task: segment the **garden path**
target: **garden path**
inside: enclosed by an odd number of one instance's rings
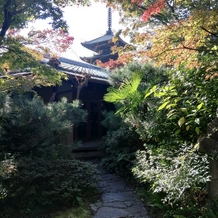
[[[134,193],[134,189],[128,186],[125,180],[113,174],[106,173],[99,165],[98,167],[102,180],[100,181],[98,186],[99,190],[102,194],[101,199],[96,202],[97,203],[90,205],[93,212],[93,218],[150,218],[147,213],[147,212],[140,199],[136,197]]]

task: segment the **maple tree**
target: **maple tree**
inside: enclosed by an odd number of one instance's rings
[[[123,120],[133,126],[145,143],[145,151],[141,152],[136,163],[135,174],[143,182],[150,182],[154,193],[162,193],[152,199],[163,197],[163,191],[168,196],[168,204],[173,198],[172,210],[169,217],[191,217],[191,212],[186,209],[198,206],[202,209],[198,213],[204,213],[204,217],[217,217],[217,213],[212,204],[208,206],[210,213],[205,212],[205,206],[199,205],[202,203],[199,199],[192,201],[190,197],[201,193],[203,189],[207,194],[206,184],[209,180],[209,167],[209,160],[202,160],[202,154],[199,155],[198,142],[205,133],[208,124],[216,114],[217,106],[217,69],[218,41],[217,26],[218,6],[217,1],[207,0],[200,1],[194,0],[181,1],[145,0],[107,0],[111,4],[115,4],[118,8],[123,10],[123,16],[122,20],[126,19],[127,27],[122,33],[129,34],[132,38],[131,42],[138,47],[134,52],[136,59],[142,61],[150,61],[157,66],[161,66],[168,80],[160,82],[146,78],[146,83],[137,76],[138,70],[132,70],[133,76],[109,90],[105,96],[105,100],[119,104],[117,112],[123,116]],[[154,83],[149,87],[140,87],[147,83]],[[118,73],[122,76],[125,68],[122,68]],[[195,177],[192,173],[198,173],[200,177]],[[213,183],[213,190],[217,187],[217,183]],[[142,76],[147,75],[144,69]],[[145,106],[149,106],[148,110],[144,110]],[[202,199],[206,201],[206,194]],[[217,128],[212,128],[215,133]],[[198,181],[202,181],[200,187]],[[193,217],[201,217],[195,214]],[[177,211],[177,204],[180,208]],[[128,76],[129,71],[125,71]],[[194,181],[194,177],[199,179]],[[111,77],[114,78],[114,72]]]
[[[130,53],[124,52],[123,52],[117,57],[119,58],[115,60],[111,59],[108,61],[103,63],[103,62],[100,61],[102,60],[96,60],[96,62],[99,67],[106,68],[110,70],[113,70],[117,68],[120,68],[131,62],[133,58],[134,54],[133,52],[128,52]]]
[[[49,67],[40,63],[43,54],[47,53],[51,55],[51,57],[55,56],[57,57],[60,53],[65,51],[73,42],[73,37],[69,36],[67,23],[64,19],[62,9],[67,6],[70,6],[74,4],[79,4],[83,5],[91,3],[87,0],[76,1],[74,0],[69,0],[65,1],[61,0],[52,1],[40,0],[0,0],[0,9],[2,12],[0,15],[0,73],[5,79],[0,79],[1,89],[3,91],[11,88],[13,82],[11,80],[15,81],[10,72],[19,71],[31,72],[32,74],[30,83],[34,80],[35,84],[45,83],[50,84],[60,83],[62,78],[66,76]],[[42,31],[32,29],[26,36],[25,36],[19,32],[28,26],[28,24],[40,19],[45,20],[49,18],[51,29],[42,30]],[[7,79],[9,79],[10,83],[7,83]],[[19,81],[17,85],[21,84]]]
[[[217,27],[216,23],[217,17],[217,9],[218,9],[216,1],[205,0],[203,1],[183,1],[179,0],[175,1],[157,0],[148,1],[146,0],[130,0],[126,1],[120,0],[106,0],[107,3],[112,5],[121,11],[122,16],[121,21],[127,26],[123,33],[125,35],[129,35],[131,39],[130,43],[133,43],[137,50],[134,50],[134,58],[137,58],[142,61],[146,61],[150,59],[157,65],[161,66],[162,65],[170,67],[177,67],[182,64],[189,68],[196,68],[203,67],[210,73],[216,71],[217,41]]]

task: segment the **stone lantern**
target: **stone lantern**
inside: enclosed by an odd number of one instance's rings
[[[210,199],[214,199],[217,198],[218,200],[218,110],[217,108],[216,116],[214,120],[212,120],[212,122],[207,125],[207,135],[201,138],[199,144],[199,152],[207,153],[208,154],[212,156],[213,158],[210,162],[210,173],[211,179],[209,183],[208,181],[208,194]]]

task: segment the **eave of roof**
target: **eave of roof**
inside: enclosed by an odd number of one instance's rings
[[[81,62],[65,58],[61,57],[59,60],[61,64],[56,68],[58,72],[59,71],[65,73],[70,76],[79,76],[81,77],[85,75],[83,74],[87,74],[91,75],[91,80],[94,81],[100,81],[105,83],[109,83],[108,80],[109,76],[107,72],[103,69],[94,65],[88,64],[84,62]],[[4,75],[0,76],[1,78],[5,78],[8,76],[22,76],[31,75],[32,73],[29,68],[25,70],[21,71],[16,71],[10,72],[8,75]],[[48,60],[49,59],[45,59],[40,62],[43,64],[47,64]]]
[[[83,46],[90,45],[96,45],[100,43],[104,43],[109,41],[112,40],[113,36],[114,38],[114,34],[112,33],[108,34],[106,34],[102,36],[92,40],[81,43]]]
[[[85,42],[82,42],[81,45],[90,50],[98,53],[105,49],[110,48],[115,45],[120,46],[125,46],[127,43],[124,41],[119,37],[118,38],[118,39],[114,44],[113,40],[112,42],[113,36],[109,37],[104,37],[107,36],[108,35],[106,35],[104,36],[103,36],[93,40]]]
[[[106,62],[110,60],[111,59],[117,59],[118,55],[118,53],[114,53],[116,54],[105,54],[95,55],[91,57],[80,57],[80,59],[88,63],[93,64],[97,61],[95,60],[101,60],[102,62]]]
[[[103,81],[108,83],[109,74],[103,69],[94,65],[89,64],[82,62],[72,60],[65,58],[59,58],[59,60],[61,63],[57,68],[57,70],[65,73],[69,75],[84,76],[82,75],[87,74],[91,75],[91,79],[94,80]]]

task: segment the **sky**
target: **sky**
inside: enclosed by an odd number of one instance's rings
[[[108,28],[108,9],[105,4],[101,3],[92,2],[92,5],[88,7],[78,6],[69,7],[64,10],[64,16],[68,23],[69,27],[69,34],[74,37],[74,41],[71,49],[63,56],[67,56],[72,59],[71,56],[72,54],[73,59],[79,60],[79,57],[91,56],[95,53],[85,48],[81,44],[81,42],[89,41],[101,36],[105,34]],[[112,8],[112,30],[115,34],[119,29],[122,29],[122,25],[118,23],[120,19],[118,11],[114,11]]]
[[[81,42],[89,41],[104,35],[108,29],[108,9],[105,4],[101,3],[92,1],[91,6],[77,6],[77,5],[65,8],[64,10],[64,17],[67,22],[69,26],[69,35],[74,37],[73,45],[71,47],[67,52],[60,55],[74,60],[81,61],[79,57],[89,57],[95,54],[94,52],[87,49],[82,46]],[[112,8],[112,23],[111,28],[115,35],[118,30],[123,28],[119,21],[120,20],[118,11],[114,11]],[[47,22],[41,20],[34,23],[34,29],[44,29],[48,28]]]

